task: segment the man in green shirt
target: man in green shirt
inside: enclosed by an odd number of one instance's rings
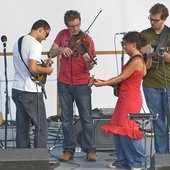
[[[151,113],[158,113],[159,115],[158,119],[154,121],[153,120],[154,135],[154,139],[155,149],[156,153],[161,153],[159,154],[167,153],[167,135],[166,120],[167,116],[165,115],[169,114],[169,105],[167,100],[166,99],[166,90],[168,95],[168,99],[170,102],[170,54],[167,49],[167,47],[170,47],[170,32],[167,32],[166,38],[161,47],[158,51],[157,57],[155,57],[155,56],[150,59],[146,58],[146,63],[151,62],[150,67],[148,70],[148,72],[143,81],[143,88],[146,101],[148,107]],[[148,18],[150,21],[151,27],[142,31],[142,32],[147,38],[148,42],[153,48],[155,51],[158,44],[161,34],[166,26],[165,22],[169,14],[167,7],[163,4],[158,3],[151,7],[149,11],[150,14]],[[165,71],[163,70],[163,66],[165,62]],[[164,79],[166,76],[166,80]]]

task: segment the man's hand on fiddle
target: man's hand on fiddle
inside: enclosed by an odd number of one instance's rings
[[[70,57],[73,53],[73,52],[70,48],[66,47],[60,47],[59,49],[64,56],[66,57]]]
[[[91,61],[90,57],[88,53],[85,53],[83,56],[85,62],[91,62]]]
[[[83,56],[84,60],[86,64],[86,68],[90,70],[91,69],[94,67],[93,61],[91,59],[88,53],[85,53]]]

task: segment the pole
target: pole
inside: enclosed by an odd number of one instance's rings
[[[164,58],[164,54],[163,54],[165,50],[166,49],[163,48],[159,49],[159,52],[161,56],[162,62],[162,66],[164,78],[164,92],[166,99],[166,104],[165,102],[166,106],[165,104],[166,108],[166,117],[167,121],[166,123],[167,137],[167,146],[166,150],[167,148],[167,152],[169,155],[169,112],[170,114],[169,103],[168,97],[167,84],[166,75],[165,62],[163,56]]]
[[[7,38],[4,34],[1,38],[1,40],[3,44],[4,59],[5,73],[5,85],[6,83],[5,90],[5,96],[6,94],[5,100],[6,98],[5,103],[5,145],[4,147],[6,150],[7,146],[7,126],[8,122],[7,118],[8,118],[9,109],[8,104],[9,106],[8,97],[8,86],[7,71],[7,65],[6,50],[6,44]]]

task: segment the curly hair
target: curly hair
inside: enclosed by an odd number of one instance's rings
[[[136,43],[136,48],[139,50],[147,44],[147,39],[143,34],[136,31],[132,31],[130,32],[129,32],[126,34],[125,35],[123,38],[123,41],[126,41],[128,43]]]

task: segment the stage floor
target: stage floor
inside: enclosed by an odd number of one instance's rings
[[[110,149],[106,148],[107,149],[103,148],[102,150],[97,150],[97,156],[98,158],[96,162],[87,162],[86,159],[86,155],[83,151],[82,153],[81,150],[78,145],[78,147],[73,160],[66,162],[59,162],[58,159],[59,156],[62,155],[62,142],[63,136],[61,126],[61,122],[54,122],[50,121],[49,123],[48,121],[48,141],[47,141],[49,153],[49,160],[51,164],[56,163],[56,168],[53,168],[53,170],[74,170],[72,169],[81,170],[91,169],[96,170],[100,169],[102,170],[111,169],[107,166],[115,160],[115,152],[114,148]],[[9,122],[8,127],[7,125],[7,130],[6,132],[5,127],[3,124],[0,128],[1,143],[0,144],[2,149],[6,149],[4,147],[6,144],[6,148],[15,148],[15,130],[16,132],[15,126],[15,122]],[[146,149],[147,155],[153,155],[153,153],[151,153],[151,149],[150,149],[153,144],[153,140],[151,140],[151,137],[146,137]],[[33,126],[31,132],[30,130],[30,134],[31,142],[33,139],[34,133],[34,128]],[[5,135],[7,135],[6,139],[7,139],[5,142]]]

